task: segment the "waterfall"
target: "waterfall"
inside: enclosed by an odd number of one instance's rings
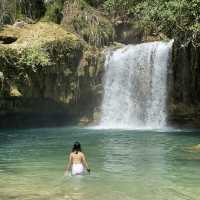
[[[107,54],[105,64],[104,91],[104,96],[102,106],[102,112],[100,124],[100,127],[105,128],[162,128],[166,126],[166,116],[167,118],[166,109],[167,87],[167,68],[169,61],[172,44],[172,42],[167,43],[161,42],[153,42],[151,43],[147,43],[136,45],[129,45],[114,51],[110,50]]]

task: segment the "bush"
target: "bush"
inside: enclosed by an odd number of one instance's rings
[[[21,1],[17,1],[17,11],[18,15],[20,15],[30,18],[34,20],[39,19],[44,15],[46,10],[44,0],[19,0]]]
[[[113,17],[119,17],[123,20],[124,18],[130,20],[136,20],[140,22],[142,26],[147,29],[165,33],[167,36],[172,37],[181,31],[186,31],[194,29],[199,31],[200,15],[200,1],[198,0],[151,0],[152,1],[146,0],[143,1],[139,0],[106,0],[104,3],[104,7],[107,12]]]
[[[63,9],[64,0],[55,0],[51,2],[47,2],[46,4],[46,8],[45,19],[49,20],[50,21],[54,22],[58,24],[60,24],[63,17],[62,11]]]

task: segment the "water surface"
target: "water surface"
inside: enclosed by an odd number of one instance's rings
[[[65,127],[65,128],[10,130],[0,130],[0,199],[5,200],[9,199],[22,200],[80,200],[130,200],[198,200],[200,195],[200,153],[190,151],[188,147],[195,145],[200,143],[200,134],[198,130],[192,131],[179,131],[167,130],[163,131],[121,130],[102,130],[88,129],[73,127]],[[63,170],[67,160],[67,153],[71,152],[72,143],[77,140],[80,141],[87,156],[90,167],[92,171],[91,175],[87,175],[80,177],[63,176]]]

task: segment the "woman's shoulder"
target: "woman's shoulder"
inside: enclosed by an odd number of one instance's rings
[[[83,152],[79,152],[80,155],[83,156],[84,156],[84,153]]]
[[[71,152],[70,155],[70,157],[73,157],[74,153],[75,152]]]

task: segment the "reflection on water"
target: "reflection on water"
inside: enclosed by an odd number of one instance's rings
[[[0,199],[5,200],[9,199],[22,200],[80,200],[100,200],[104,199],[113,200],[168,200],[182,200],[186,199],[195,200],[199,199],[200,193],[200,172],[199,168],[200,160],[200,153],[189,151],[187,148],[200,143],[200,135],[198,131],[174,132],[172,130],[163,132],[123,130],[118,131],[114,130],[101,130],[73,128],[57,128],[55,129],[46,129],[6,130],[0,131]],[[92,171],[91,175],[79,176],[64,176],[63,172],[67,159],[67,155],[71,150],[72,145],[75,140],[80,141],[87,156]]]

